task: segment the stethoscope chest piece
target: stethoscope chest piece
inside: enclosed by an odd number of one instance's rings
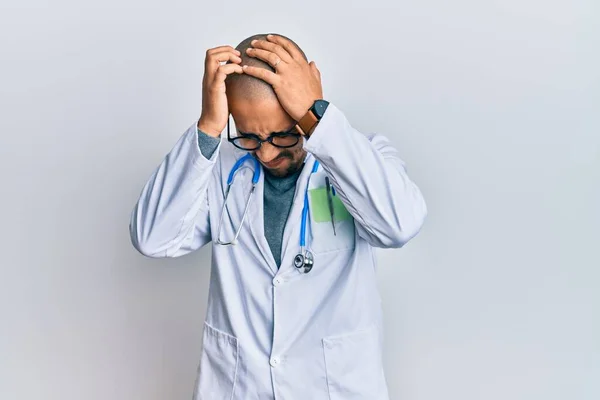
[[[304,254],[300,253],[295,256],[294,261],[294,266],[298,269],[304,268],[304,273],[309,273],[312,268],[314,264],[314,258],[311,252],[309,251],[305,251]]]

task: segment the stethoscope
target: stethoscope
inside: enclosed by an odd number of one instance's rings
[[[308,188],[310,181],[310,176],[316,172],[319,166],[319,161],[315,160],[305,191],[304,202],[302,213],[300,240],[300,252],[294,258],[293,264],[298,269],[304,268],[304,273],[308,273],[313,268],[314,262],[314,257],[311,251],[306,248],[306,228],[309,208],[308,195]]]
[[[236,245],[238,238],[247,215],[250,203],[260,177],[261,169],[259,162],[250,152],[236,161],[228,176],[226,193],[220,217],[216,243],[220,245]],[[229,241],[225,241],[221,240],[221,230],[223,222],[223,218],[227,209],[227,201],[234,179],[235,174],[246,160],[252,160],[254,165],[254,171],[252,181],[252,186],[246,202],[242,219],[239,226],[235,232],[233,239]],[[314,256],[310,250],[306,247],[306,229],[308,218],[309,205],[308,196],[308,183],[310,183],[310,175],[305,191],[300,233],[300,251],[294,258],[293,264],[299,270],[303,270],[304,274],[310,272],[314,265]],[[318,169],[320,161],[316,160],[311,171],[311,177]]]

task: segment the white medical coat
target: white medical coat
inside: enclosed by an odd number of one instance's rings
[[[213,245],[208,305],[203,334],[203,346],[194,398],[200,400],[282,400],[387,400],[388,396],[382,364],[382,312],[376,282],[374,247],[399,248],[418,233],[428,212],[419,188],[409,178],[397,151],[383,135],[364,135],[353,128],[339,109],[331,103],[310,139],[303,143],[307,151],[306,164],[297,182],[294,200],[284,231],[280,269],[276,265],[264,234],[263,215],[263,173],[253,196],[247,217],[235,246]],[[235,161],[245,154],[223,138],[211,158],[207,159],[200,153],[195,122],[183,135],[148,180],[131,215],[130,228],[132,243],[139,252],[150,257],[176,257],[192,252],[216,238],[228,175]],[[325,187],[325,175],[329,177],[345,207],[353,218],[336,222],[337,235],[333,234],[331,222],[315,222],[311,211],[308,228],[308,245],[314,254],[314,268],[307,275],[293,266],[293,259],[298,252],[302,209],[308,181],[310,189]],[[223,218],[222,239],[231,239],[240,221],[250,190],[254,165],[248,161],[237,171],[228,202],[229,214]],[[316,158],[322,165],[310,176]]]

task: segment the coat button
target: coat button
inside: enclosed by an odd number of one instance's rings
[[[283,278],[279,277],[275,277],[272,282],[275,287],[280,285],[284,283],[286,281]]]
[[[275,367],[280,364],[281,360],[277,357],[272,357],[270,360],[270,365],[273,367]]]

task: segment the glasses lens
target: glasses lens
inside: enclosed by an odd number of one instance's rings
[[[298,143],[299,139],[299,136],[290,134],[291,135],[282,135],[274,136],[272,141],[273,145],[281,147],[291,147]]]
[[[256,149],[260,146],[259,141],[254,138],[241,136],[242,137],[237,137],[232,139],[233,143],[240,148],[247,150],[252,150]]]

